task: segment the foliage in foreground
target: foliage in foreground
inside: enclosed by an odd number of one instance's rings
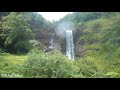
[[[113,78],[118,77],[118,73],[114,72],[106,72],[98,69],[95,63],[86,58],[78,59],[75,61],[70,60],[64,55],[60,52],[56,51],[51,52],[47,53],[42,52],[42,51],[33,50],[29,53],[29,57],[21,68],[21,71],[20,71],[23,76],[23,77],[30,78],[111,78],[111,77]]]
[[[15,78],[22,77],[21,73],[19,73],[19,69],[25,60],[27,60],[27,55],[15,55],[7,53],[2,53],[4,52],[1,53],[0,51],[0,77],[3,78]]]
[[[0,53],[0,77],[3,78],[39,78],[113,78],[120,77],[119,72],[117,72],[114,70],[106,70],[102,69],[102,68],[107,67],[108,69],[111,68],[101,62],[96,62],[95,58],[89,56],[79,59],[81,58],[79,58],[74,61],[69,60],[66,56],[61,53],[57,51],[53,52],[45,53],[41,51],[35,50],[31,50],[31,51],[28,56],[29,57],[27,60],[27,55],[22,56],[24,55],[17,56],[19,55],[14,55],[6,53]],[[105,67],[102,67],[103,66]],[[100,68],[101,67],[101,70]]]
[[[47,78],[52,78],[50,77],[59,78],[72,77],[73,68],[72,63],[73,65],[72,61],[69,61],[66,56],[62,55],[61,53],[57,51],[55,52],[45,53],[41,51],[42,52],[37,51],[39,52],[36,51],[36,52],[33,51],[29,53],[29,57],[28,59],[23,66],[22,71],[24,77],[32,77],[36,78],[34,77]]]

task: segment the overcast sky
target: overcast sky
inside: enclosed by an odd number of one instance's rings
[[[64,17],[65,15],[73,13],[71,12],[37,12],[40,14],[47,20],[51,21],[52,22],[53,20],[57,21],[55,20],[59,20],[59,19]]]

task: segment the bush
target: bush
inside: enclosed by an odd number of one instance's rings
[[[29,57],[28,59],[21,68],[21,71],[20,71],[24,77],[33,78],[94,78],[92,77],[98,78],[102,78],[107,77],[104,72],[103,72],[99,70],[98,69],[94,63],[94,62],[88,60],[84,58],[79,59],[75,61],[70,60],[64,55],[60,52],[58,51],[53,51],[46,53],[43,52],[35,48],[36,49],[31,50],[29,53]]]
[[[1,49],[3,48],[0,48],[0,53],[1,53],[5,52]]]
[[[27,61],[24,64],[21,69],[21,71],[24,77],[30,77],[35,78],[39,77],[40,78],[68,78],[73,77],[74,73],[73,75],[73,62],[69,60],[68,59],[68,58],[59,52],[58,51],[48,52],[50,53],[45,53],[41,51],[38,52],[37,50],[34,50],[29,53],[29,57]]]
[[[97,60],[92,60],[93,58],[88,57],[78,58],[78,59],[74,61],[70,60],[64,55],[61,52],[57,51],[53,51],[45,53],[42,51],[36,48],[35,48],[31,50],[28,55],[29,58],[28,59],[23,65],[20,70],[20,73],[24,76],[22,77],[33,78],[104,78],[117,77],[119,76],[118,73],[109,73],[105,70],[100,69],[95,62]]]
[[[82,59],[79,60],[75,62],[78,68],[79,68],[78,73],[81,73],[83,76],[89,78],[87,77],[92,77],[92,76],[96,71],[97,73],[97,69],[94,63],[90,61],[88,61],[84,59],[80,60]]]
[[[20,53],[28,53],[29,51],[32,47],[28,41],[22,41],[20,42],[19,42],[16,44],[15,45],[16,52],[19,54]]]

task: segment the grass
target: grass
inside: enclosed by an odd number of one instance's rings
[[[0,77],[11,77],[7,75],[10,74],[8,75],[14,75],[15,72],[16,76],[18,74],[19,76],[19,66],[20,66],[25,62],[23,61],[27,60],[28,56],[26,55],[17,55],[6,53],[0,53]],[[2,76],[3,74],[6,75],[8,76]],[[15,76],[11,76],[13,77]]]
[[[0,63],[2,63],[6,62],[15,64],[20,65],[26,60],[27,60],[28,56],[27,58],[27,55],[17,55],[6,53],[1,53],[0,56]]]

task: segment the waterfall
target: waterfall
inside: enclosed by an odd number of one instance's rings
[[[53,33],[51,38],[49,48],[52,49],[54,48],[54,33]]]
[[[66,30],[66,55],[67,55],[69,59],[74,60],[74,50],[73,37],[72,30]]]

